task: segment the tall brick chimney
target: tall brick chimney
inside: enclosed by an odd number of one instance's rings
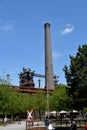
[[[50,24],[49,23],[45,23],[44,25],[45,33],[45,84],[46,88],[51,89],[53,90],[54,88],[54,75],[53,70],[52,57],[51,41],[50,36]]]

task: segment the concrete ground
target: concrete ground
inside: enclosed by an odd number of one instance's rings
[[[26,122],[25,121],[21,121],[21,124],[18,124],[18,122],[12,123],[14,124],[9,124],[5,126],[1,125],[3,126],[0,126],[0,130],[26,130]]]
[[[4,125],[0,126],[0,130],[26,130],[26,121],[21,121],[21,123],[19,125],[18,122],[12,123],[14,124],[9,124],[5,126]],[[43,126],[45,125],[41,122],[39,122],[40,127],[41,126]],[[38,126],[37,125],[38,122],[34,122],[34,125]]]

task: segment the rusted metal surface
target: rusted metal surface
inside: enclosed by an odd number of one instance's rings
[[[25,130],[46,130],[46,128],[44,127],[34,127],[30,128]]]

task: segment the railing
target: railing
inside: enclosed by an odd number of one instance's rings
[[[71,122],[68,120],[51,120],[51,124],[52,122],[54,126],[57,127],[70,127],[71,126]],[[87,121],[87,120],[75,120],[76,124],[78,128],[85,127],[85,125]]]
[[[51,119],[50,121],[53,125],[55,129],[56,130],[70,130],[71,124],[72,123],[68,120],[61,120]],[[31,130],[35,130],[38,129],[42,130],[42,129],[45,130],[45,127],[40,125],[43,123],[41,122],[43,122],[44,125],[44,121],[42,121],[41,121],[38,119],[36,120],[30,121],[26,121],[26,130],[33,129]],[[86,122],[87,122],[87,120],[75,120],[77,126],[77,130],[84,130]],[[41,128],[41,129],[40,129],[40,128]]]
[[[31,130],[29,129],[36,130],[46,130],[45,126],[44,125],[43,126],[44,122],[39,120],[39,119],[31,121],[26,120],[26,130]]]
[[[33,126],[34,125],[34,121],[32,119],[31,121],[29,120],[30,121],[26,120],[26,130],[27,130],[31,127],[29,126]]]

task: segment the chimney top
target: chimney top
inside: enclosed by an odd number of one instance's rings
[[[44,28],[49,27],[50,27],[50,23],[45,23],[44,26]]]

